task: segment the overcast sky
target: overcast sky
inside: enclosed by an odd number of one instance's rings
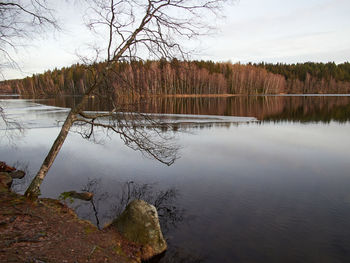
[[[332,61],[339,63],[350,61],[350,0],[241,0],[225,10],[226,19],[218,22],[218,30],[214,35],[203,38],[193,44],[201,51],[192,58],[218,61],[245,62],[280,62],[291,63],[311,61],[316,62],[325,62]],[[58,16],[62,23],[63,32],[57,32],[53,34],[49,34],[43,39],[28,42],[28,47],[14,55],[23,71],[8,70],[4,72],[6,78],[19,78],[36,73],[40,73],[46,70],[70,65],[79,61],[75,53],[93,38],[82,24],[82,18],[77,6],[66,2],[59,6]]]

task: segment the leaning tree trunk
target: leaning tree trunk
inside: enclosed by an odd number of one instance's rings
[[[70,111],[63,125],[59,134],[53,144],[50,150],[42,164],[38,172],[25,192],[25,196],[30,199],[36,199],[40,194],[40,187],[48,171],[52,165],[62,146],[68,134],[71,127],[76,119],[77,115],[83,108],[89,96],[87,93],[82,99],[80,103]]]

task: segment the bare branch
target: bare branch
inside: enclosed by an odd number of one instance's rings
[[[83,129],[79,132],[86,138],[92,138],[99,127],[118,134],[127,146],[159,161],[167,165],[172,165],[177,158],[178,147],[170,141],[168,137],[161,132],[162,123],[156,121],[148,116],[136,113],[124,112],[116,114],[116,107],[110,112],[108,117],[103,113],[84,113],[84,107],[90,95],[109,96],[112,100],[115,95],[113,82],[115,78],[123,79],[116,69],[124,60],[131,62],[133,58],[152,56],[170,58],[177,56],[183,58],[188,54],[183,47],[182,43],[183,39],[191,39],[208,32],[210,20],[209,15],[218,16],[217,12],[228,0],[102,0],[85,0],[91,4],[86,13],[88,28],[97,33],[104,33],[106,41],[105,51],[106,55],[102,70],[97,67],[93,71],[93,78],[80,103],[72,109],[62,127],[60,133],[49,152],[36,176],[24,195],[30,198],[36,198],[40,192],[40,186],[63,144],[72,125]],[[93,61],[94,66],[98,61]],[[145,50],[148,54],[144,55]]]
[[[77,118],[75,121],[81,129],[78,133],[80,134],[85,138],[89,139],[94,138],[94,127],[100,127],[112,132],[120,135],[120,137],[128,147],[141,152],[146,156],[148,155],[164,164],[169,165],[173,164],[178,157],[177,154],[179,147],[173,143],[174,138],[168,135],[162,134],[160,130],[160,122],[151,118],[147,115],[132,113],[119,113],[119,115],[109,116],[109,119],[99,119],[95,118],[89,119],[87,115],[83,118]],[[88,128],[84,130],[86,124],[89,124]]]
[[[23,126],[17,121],[7,115],[6,114],[4,109],[1,105],[0,108],[0,130],[3,130],[4,132],[4,137],[8,139],[10,143],[14,142],[17,137],[23,134],[24,130]]]
[[[231,0],[173,0],[163,1],[151,0],[143,1],[139,0],[129,1],[124,0],[116,1],[85,0],[91,4],[89,11],[90,18],[87,23],[88,27],[96,32],[107,30],[109,35],[108,42],[106,49],[107,57],[107,61],[111,62],[120,60],[126,50],[146,50],[139,47],[144,46],[150,55],[157,57],[182,57],[186,54],[181,43],[181,39],[191,39],[210,32],[214,28],[208,23],[211,23],[210,16],[214,19],[219,17],[219,12],[226,3],[234,2]]]
[[[48,7],[46,0],[2,0],[0,3],[0,67],[5,68],[11,67],[19,69],[19,68],[16,62],[10,54],[10,50],[16,52],[17,48],[21,46],[20,42],[21,40],[31,38],[43,32],[49,28],[60,29],[57,21],[53,15],[54,11]]]

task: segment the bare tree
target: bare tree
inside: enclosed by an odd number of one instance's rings
[[[0,75],[3,68],[14,67],[18,68],[17,63],[11,55],[11,51],[15,51],[22,46],[21,41],[38,35],[44,32],[47,28],[52,27],[58,29],[59,27],[57,22],[53,14],[53,10],[48,7],[46,0],[2,0],[0,3]]]
[[[21,41],[38,35],[44,32],[49,27],[59,29],[58,24],[53,14],[53,10],[48,7],[46,0],[0,0],[0,75],[3,79],[3,68],[15,68],[20,69],[17,64],[16,60],[12,57],[11,52],[15,52],[22,46]],[[23,133],[23,127],[15,120],[7,116],[4,106],[0,104],[0,127],[3,126],[6,131],[6,137],[12,139],[16,132]]]
[[[93,77],[82,98],[81,102],[70,111],[62,127],[60,132],[37,174],[28,188],[25,194],[28,198],[36,198],[40,193],[40,186],[47,173],[54,161],[68,134],[70,129],[74,123],[86,123],[91,125],[91,133],[96,126],[107,128],[120,135],[126,144],[147,154],[169,165],[175,161],[174,149],[164,144],[165,140],[158,142],[144,130],[135,129],[135,115],[131,114],[123,121],[115,115],[119,110],[117,106],[110,112],[101,114],[84,112],[84,107],[89,97],[102,88],[107,91],[113,88],[109,80],[111,76],[120,77],[115,69],[116,64],[121,61],[131,61],[151,56],[168,58],[177,57],[185,58],[188,54],[181,43],[208,32],[211,28],[207,21],[209,15],[218,16],[218,12],[228,0],[100,0],[86,0],[90,5],[86,15],[87,26],[105,39],[106,47],[97,49],[95,61],[101,60],[100,53],[104,54],[105,68],[101,71],[95,71]],[[109,118],[103,122],[97,122],[102,118]],[[155,131],[156,136],[161,134]],[[84,134],[89,137],[89,133]]]

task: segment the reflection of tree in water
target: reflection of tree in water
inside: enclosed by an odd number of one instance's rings
[[[108,199],[109,198],[109,194],[106,192],[100,193],[98,185],[99,187],[100,183],[100,180],[94,179],[90,180],[90,178],[87,184],[83,189],[82,187],[82,191],[87,192],[93,193],[94,195],[90,202],[94,217],[96,221],[96,224],[99,229],[101,229],[99,216],[98,212],[100,203]]]
[[[342,98],[342,97],[329,98],[328,97],[326,101],[323,97],[319,97],[317,102],[315,98],[307,98],[308,100],[303,101],[303,103],[298,103],[293,104],[293,107],[289,107],[285,106],[282,111],[277,114],[272,114],[264,118],[264,121],[268,122],[271,121],[275,122],[288,121],[307,123],[315,122],[328,123],[332,121],[342,123],[347,123],[350,119],[350,109],[349,98],[347,97]]]
[[[166,190],[155,190],[155,184],[139,184],[133,181],[129,181],[121,185],[122,190],[119,199],[119,204],[116,204],[113,210],[115,212],[115,216],[119,216],[125,208],[130,201],[137,199],[141,199],[155,206],[158,212],[159,217],[162,228],[162,231],[166,233],[170,229],[174,227],[179,223],[183,221],[184,210],[177,207],[175,204],[176,199],[178,195],[178,190],[174,188],[170,188]]]
[[[135,199],[141,199],[153,205],[157,208],[158,213],[163,234],[167,239],[167,234],[176,228],[185,221],[191,219],[185,215],[186,211],[175,203],[179,195],[179,190],[172,188],[161,190],[157,189],[157,184],[145,184],[129,181],[119,184],[115,189],[115,195],[105,191],[101,179],[89,179],[87,184],[80,190],[94,193],[93,199],[89,202],[78,200],[74,202],[73,206],[79,216],[94,221],[99,228],[103,228],[103,222],[110,222],[122,213],[128,204]],[[174,262],[179,263],[195,263],[204,262],[203,257],[197,255],[192,251],[190,252],[180,247],[174,247],[168,237],[169,248],[167,252],[147,262],[156,263],[170,263]]]
[[[327,122],[331,121],[344,122],[350,120],[349,113],[350,96],[235,96],[233,97],[153,97],[146,100],[140,99],[126,105],[129,111],[149,113],[170,114],[212,115],[227,116],[244,116],[255,117],[260,120],[288,121],[307,122]],[[108,101],[101,101],[95,100],[89,104],[92,110],[110,108]],[[54,103],[46,102],[50,105],[55,105]],[[123,103],[118,101],[117,104]]]
[[[114,195],[104,190],[101,181],[97,179],[89,179],[87,184],[80,190],[95,194],[93,198],[90,202],[74,201],[73,207],[80,216],[95,222],[98,227],[102,228],[103,224],[111,221],[121,214],[126,207],[132,200],[141,199],[153,205],[157,208],[158,213],[163,232],[165,233],[174,228],[181,222],[184,220],[184,216],[185,210],[178,207],[175,203],[179,193],[177,189],[171,188],[164,190],[156,190],[156,184],[142,184],[132,181],[119,184]]]

